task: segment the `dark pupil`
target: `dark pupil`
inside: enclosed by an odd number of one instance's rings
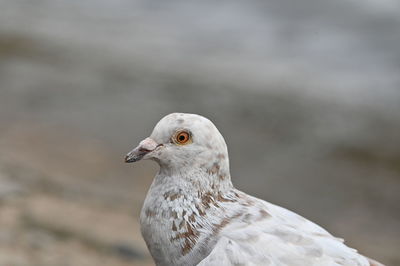
[[[179,138],[180,141],[184,141],[185,140],[185,136],[184,135],[180,135]]]

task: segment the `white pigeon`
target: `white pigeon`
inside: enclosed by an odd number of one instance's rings
[[[234,188],[231,181],[227,147],[223,137],[211,121],[197,114],[173,113],[161,119],[155,127],[150,137],[143,140],[137,147],[127,154],[125,162],[134,162],[143,159],[150,159],[157,162],[160,168],[147,194],[140,216],[141,231],[149,250],[157,265],[180,265],[184,266],[199,265],[215,265],[219,266],[238,265],[315,265],[324,266],[342,265],[377,266],[381,264],[366,257],[344,244],[342,239],[336,238],[316,224],[288,210],[251,196]]]

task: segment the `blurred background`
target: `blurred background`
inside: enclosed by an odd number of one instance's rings
[[[100,0],[0,0],[0,266],[137,265],[154,265],[139,234],[138,215],[147,190],[157,169],[156,163],[123,164],[125,153],[150,134],[157,120],[171,112],[188,112],[201,114],[211,119],[224,135],[229,147],[233,182],[239,189],[290,209],[322,225],[335,235],[346,239],[348,244],[363,253],[389,265],[400,265],[400,2],[396,0],[343,0],[331,1],[309,0],[222,1]]]

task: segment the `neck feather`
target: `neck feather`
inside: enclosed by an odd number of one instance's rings
[[[224,178],[220,178],[221,173],[216,169],[214,170],[211,164],[211,168],[190,167],[190,170],[185,168],[175,169],[161,167],[159,172],[155,178],[145,201],[141,215],[142,233],[149,247],[154,246],[157,242],[163,247],[162,250],[150,250],[155,259],[160,258],[160,264],[189,265],[183,262],[189,257],[196,256],[201,258],[208,254],[210,245],[209,241],[210,237],[209,234],[212,230],[213,226],[220,224],[224,218],[219,209],[224,204],[234,201],[237,196],[230,179],[230,175],[225,175]],[[156,210],[153,206],[157,206]]]

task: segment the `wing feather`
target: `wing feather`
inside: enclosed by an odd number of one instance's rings
[[[330,266],[338,265],[343,266],[371,266],[366,258],[353,249],[345,245],[342,239],[335,238],[325,230],[317,225],[294,213],[285,209],[263,201],[263,206],[271,215],[262,220],[248,221],[241,220],[233,221],[220,233],[220,237],[215,246],[209,255],[201,261],[199,265],[214,265],[218,266],[241,265],[275,265],[280,266],[284,265],[299,266],[307,265]]]

